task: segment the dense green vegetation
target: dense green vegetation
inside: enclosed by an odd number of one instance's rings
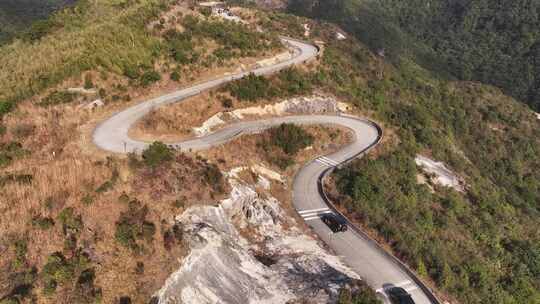
[[[171,0],[123,1],[101,0],[95,1],[79,0],[77,4],[56,12],[48,18],[37,22],[15,41],[0,47],[0,63],[3,67],[0,71],[0,117],[13,109],[16,103],[29,97],[37,95],[71,77],[80,77],[88,70],[98,71],[102,81],[106,80],[109,74],[123,75],[129,79],[131,86],[149,86],[161,79],[164,72],[173,73],[176,81],[183,77],[189,78],[195,67],[208,67],[223,65],[225,61],[242,56],[254,56],[281,46],[277,36],[254,31],[248,27],[237,23],[197,17],[191,14],[172,16],[167,19],[159,18],[161,13],[175,3]],[[74,95],[60,90],[41,100],[43,105],[55,105],[73,100]],[[95,87],[94,80],[84,78],[84,87]],[[96,88],[103,99],[107,93],[103,88]],[[216,49],[208,49],[208,43],[215,43]],[[119,99],[121,95],[111,94],[113,100]],[[125,94],[125,89],[117,88],[118,93]],[[177,27],[185,28],[183,32],[178,32]],[[164,66],[159,69],[160,61]]]
[[[174,156],[173,150],[163,143],[161,142],[154,142],[145,149],[142,154],[142,157],[146,165],[152,167],[156,167],[162,164],[172,160]]]
[[[100,301],[101,295],[101,288],[94,286],[95,271],[88,257],[77,250],[71,257],[67,258],[60,252],[56,252],[50,255],[47,260],[40,275],[42,276],[44,283],[44,293],[49,295],[54,293],[59,286],[69,285],[74,289],[69,301],[80,303],[95,303]]]
[[[116,225],[115,238],[118,243],[136,252],[139,252],[144,249],[143,244],[139,241],[143,240],[151,243],[156,232],[156,228],[154,224],[146,220],[149,210],[147,206],[143,205],[138,200],[133,200],[129,202],[127,211],[122,213]]]
[[[25,150],[20,142],[14,141],[6,143],[0,143],[0,167],[8,166],[13,161],[30,153],[26,150]]]
[[[374,50],[384,49],[391,56],[413,55],[414,60],[426,67],[438,72],[446,72],[464,80],[475,80],[501,87],[509,94],[530,105],[533,109],[540,110],[540,2],[527,0],[511,1],[495,0],[480,0],[454,1],[438,0],[429,2],[418,0],[413,1],[391,0],[370,1],[366,0],[295,0],[290,2],[290,10],[299,13],[313,17],[326,19],[342,25]]]
[[[15,37],[20,36],[24,36],[29,33],[37,33],[38,28],[44,28],[44,21],[50,14],[59,9],[76,1],[74,0],[5,0],[0,2],[0,45],[8,42]]]
[[[82,75],[83,71],[100,68],[105,72],[121,74],[131,67],[153,67],[153,62],[160,54],[160,42],[158,38],[148,33],[145,25],[167,7],[169,0],[149,0],[127,6],[122,2],[104,0],[94,1],[80,0],[77,5],[57,12],[43,22],[53,25],[42,35],[43,27],[39,26],[31,36],[39,36],[39,39],[19,39],[0,48],[0,61],[2,65],[0,72],[0,114],[14,109],[13,104],[32,96],[36,95],[70,77]]]
[[[290,68],[282,71],[270,80],[270,79],[264,77],[251,74],[241,79],[228,84],[223,89],[229,91],[231,95],[242,101],[254,101],[262,99],[269,99],[277,97],[285,97],[307,93],[312,90],[310,75],[305,74],[294,68]]]
[[[335,176],[339,190],[344,195],[338,201],[358,220],[376,231],[391,244],[396,253],[416,269],[421,275],[434,280],[438,287],[464,303],[538,303],[540,296],[538,264],[540,237],[538,226],[540,190],[540,148],[540,133],[537,120],[528,109],[501,94],[497,89],[468,83],[453,83],[437,79],[408,60],[391,67],[373,60],[368,51],[352,42],[331,44],[325,51],[324,67],[317,72],[320,84],[365,110],[374,111],[374,116],[396,131],[401,144],[384,149],[377,160],[363,159],[340,171]],[[443,161],[465,178],[469,186],[465,194],[449,189],[437,189],[432,194],[426,186],[417,184],[414,158],[417,153],[430,153],[435,159]]]
[[[300,127],[296,125],[292,124],[283,124],[278,127],[269,130],[270,139],[273,145],[275,145],[283,150],[286,154],[290,155],[294,155],[302,149],[307,147],[313,143],[314,138],[308,133]]]
[[[269,162],[283,169],[285,169],[294,163],[294,156],[301,150],[311,145],[314,140],[313,136],[302,128],[293,124],[281,124],[280,126],[269,129],[258,143],[258,147],[263,150]]]

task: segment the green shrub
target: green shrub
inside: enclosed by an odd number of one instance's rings
[[[36,227],[42,230],[47,230],[54,226],[55,223],[53,219],[49,217],[37,216],[33,218],[31,222],[33,227]]]
[[[151,70],[144,72],[140,77],[140,84],[145,87],[150,85],[160,80],[161,80],[161,76],[157,71],[153,70]]]
[[[258,76],[251,74],[239,80],[230,83],[224,88],[239,100],[254,101],[261,99],[269,99],[278,96],[283,97],[309,93],[312,89],[312,79],[294,68],[289,68],[277,74],[277,76],[272,78],[272,81],[262,76]]]
[[[228,109],[233,107],[233,103],[232,99],[228,98],[223,98],[221,101],[223,107]]]
[[[343,288],[339,290],[339,295],[337,304],[384,304],[377,296],[376,292],[364,283],[360,281],[354,283],[354,286],[351,288]]]
[[[15,259],[13,263],[14,268],[19,268],[23,266],[25,264],[26,260],[26,255],[28,250],[27,241],[23,239],[17,239],[13,244],[14,249],[15,253]]]
[[[221,47],[219,48],[213,52],[213,54],[220,62],[234,57],[235,55],[234,51],[230,48],[225,47]]]
[[[249,75],[239,80],[233,82],[227,85],[226,89],[230,91],[233,96],[240,100],[254,101],[258,99],[265,98],[269,98],[274,96],[274,91],[270,90],[271,86],[269,80],[261,76],[257,76],[253,74],[249,74]]]
[[[195,50],[192,42],[191,41],[191,36],[181,33],[174,31],[169,31],[164,35],[167,41],[170,54],[173,59],[177,62],[181,64],[191,64],[197,62],[199,55]]]
[[[95,191],[97,193],[104,193],[113,189],[114,188],[114,184],[111,180],[107,180],[109,181],[106,181],[98,187]]]
[[[87,194],[82,198],[81,202],[85,205],[88,206],[92,204],[94,201],[94,197],[92,195],[88,194]]]
[[[180,74],[178,71],[173,71],[170,76],[170,79],[174,81],[179,81],[181,79],[181,75]]]
[[[218,192],[222,192],[224,189],[224,180],[221,171],[215,164],[206,164],[203,170],[203,175],[204,181],[207,185],[211,186],[214,190]]]
[[[209,7],[201,7],[199,10],[199,12],[203,15],[207,17],[211,16],[212,12],[212,9]]]
[[[2,144],[0,142],[0,167],[9,165],[13,160],[24,156],[30,153],[23,148],[21,143],[14,141]],[[16,178],[17,175],[7,175],[11,177],[9,181],[17,181]]]
[[[78,97],[78,93],[73,93],[66,91],[52,91],[54,92],[50,93],[47,97],[43,98],[39,104],[42,106],[49,106],[61,104],[69,103],[73,101]]]
[[[0,117],[1,117],[6,114],[10,112],[14,109],[14,103],[12,102],[4,101],[0,101]]]
[[[23,39],[30,42],[34,42],[41,39],[41,38],[45,36],[49,33],[54,29],[56,24],[55,23],[53,19],[48,19],[46,20],[39,20],[33,23],[32,24],[28,30],[22,35]]]
[[[115,239],[119,244],[136,252],[140,249],[140,247],[136,240],[145,240],[148,242],[152,241],[157,227],[152,223],[145,220],[148,213],[148,208],[145,206],[141,206],[141,203],[136,200],[129,202],[128,211],[121,213],[120,217],[116,224]]]
[[[1,300],[0,299],[0,304],[18,304],[20,303],[18,299],[14,297],[8,297],[6,298],[5,298]]]
[[[138,66],[134,65],[125,65],[123,68],[123,75],[133,80],[138,79],[140,76],[140,70]]]
[[[92,76],[90,73],[86,73],[84,77],[84,88],[86,89],[90,89],[94,87]]]
[[[156,141],[149,146],[143,151],[142,156],[144,163],[148,166],[152,167],[156,167],[167,162],[172,160],[174,155],[172,149],[163,143],[158,141]]]
[[[0,144],[0,167],[8,165],[15,159],[20,158],[24,156],[29,154],[29,151],[25,150],[22,146],[22,144],[16,141],[11,141],[11,142]],[[11,176],[16,177],[16,174]],[[15,179],[11,181],[16,181]]]
[[[295,155],[298,151],[307,147],[312,144],[314,139],[313,136],[300,127],[296,125],[292,124],[283,124],[278,127],[270,129],[269,132],[269,139],[270,143],[282,149],[286,154],[291,155]]]
[[[59,214],[57,218],[62,225],[63,230],[64,234],[77,234],[81,232],[83,227],[82,215],[76,215],[74,210],[71,206],[62,210]]]
[[[121,222],[116,224],[115,238],[118,243],[127,248],[136,249],[137,245],[136,243],[137,227],[134,225],[126,221]]]
[[[33,177],[32,175],[26,174],[9,174],[4,176],[0,176],[0,186],[3,186],[8,183],[17,183],[23,185],[27,185],[32,183]]]
[[[280,81],[280,90],[282,91],[281,95],[287,96],[305,94],[311,91],[312,87],[311,80],[303,74],[298,70],[294,68],[289,68],[284,70],[278,74],[278,78]]]
[[[73,280],[75,276],[76,265],[66,259],[62,253],[57,252],[50,255],[47,259],[47,261],[43,268],[41,273],[44,281],[45,288],[44,292],[47,294],[51,294],[55,292],[58,285],[64,284]]]

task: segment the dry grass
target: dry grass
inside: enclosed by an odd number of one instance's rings
[[[93,112],[83,111],[73,104],[44,108],[35,105],[30,100],[21,104],[18,110],[5,117],[4,124],[7,128],[7,134],[0,139],[0,144],[18,140],[30,154],[0,169],[0,177],[9,174],[30,174],[33,178],[31,184],[10,182],[3,186],[0,201],[0,265],[10,266],[13,260],[12,240],[22,238],[28,242],[26,264],[42,269],[48,255],[56,251],[63,251],[65,238],[56,217],[63,208],[72,207],[82,216],[84,228],[79,237],[79,245],[92,252],[93,264],[96,269],[96,285],[103,289],[103,303],[112,303],[118,296],[129,295],[135,303],[147,302],[150,295],[160,287],[171,272],[177,268],[186,250],[181,246],[168,251],[163,248],[163,231],[169,227],[174,217],[191,204],[212,203],[221,198],[201,179],[202,165],[199,161],[189,162],[190,158],[183,158],[170,167],[176,171],[158,170],[154,172],[130,169],[126,157],[107,158],[110,154],[100,151],[91,144],[91,132],[96,123],[126,105],[118,103],[108,105]],[[131,198],[137,198],[149,207],[150,211],[147,219],[156,225],[157,232],[152,243],[146,246],[147,251],[140,256],[118,245],[114,236],[120,213],[126,211],[127,204],[119,202],[119,197],[125,193]],[[55,219],[56,225],[48,230],[41,230],[31,225],[32,218],[38,215]],[[67,296],[64,290],[60,289],[51,298],[39,297],[38,303],[62,303]],[[178,191],[162,191],[156,197],[155,188],[185,178]],[[118,178],[111,190],[104,193],[96,193],[97,188],[112,177],[115,169],[118,173]],[[142,261],[145,265],[145,274],[135,274],[136,261]],[[10,268],[2,268],[0,282],[4,282],[11,273]],[[93,197],[93,202],[86,206],[83,202],[86,195]],[[28,125],[32,125],[30,133],[20,132],[20,128],[26,129]],[[148,92],[158,96],[159,85]],[[174,204],[179,198],[184,204],[183,208]],[[39,280],[35,292],[41,293]]]

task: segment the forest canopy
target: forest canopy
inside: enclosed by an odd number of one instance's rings
[[[500,87],[508,94],[526,103],[535,110],[540,112],[540,1],[522,0],[511,1],[495,0],[436,0],[432,1],[412,0],[381,0],[377,1],[355,0],[291,0],[289,8],[292,12],[336,22],[344,27],[373,49],[383,49],[391,56],[410,55],[424,67],[445,76],[450,75],[461,80],[474,80]]]

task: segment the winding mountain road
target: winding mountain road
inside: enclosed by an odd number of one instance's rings
[[[297,211],[316,234],[371,286],[382,296],[386,297],[385,291],[392,286],[399,286],[410,292],[416,304],[439,303],[430,291],[402,264],[362,232],[349,224],[351,228],[347,232],[333,234],[330,230],[320,219],[321,214],[337,212],[327,199],[322,187],[322,179],[336,167],[364,154],[379,142],[382,136],[382,131],[376,124],[368,120],[346,115],[298,115],[235,123],[205,136],[171,144],[176,149],[184,151],[193,151],[207,149],[224,143],[243,134],[253,134],[283,123],[338,125],[350,129],[354,135],[353,141],[335,153],[315,159],[302,168],[295,177],[293,187],[293,203]],[[269,74],[293,65],[302,63],[317,56],[318,49],[310,44],[288,38],[282,37],[282,41],[295,51],[292,58],[269,67],[264,67],[209,81],[165,95],[131,107],[116,114],[97,126],[93,135],[93,141],[99,147],[105,150],[118,153],[140,152],[151,143],[131,139],[127,133],[134,123],[156,107],[178,102],[204,91],[253,73],[259,75]]]

